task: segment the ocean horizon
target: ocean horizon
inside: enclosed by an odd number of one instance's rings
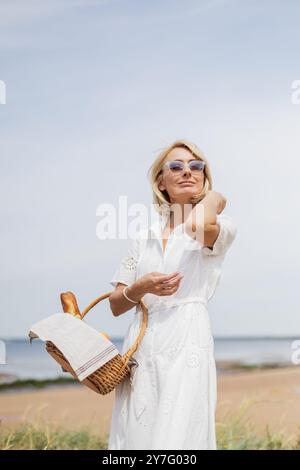
[[[276,336],[244,336],[226,337],[214,336],[214,349],[216,362],[233,362],[237,362],[244,365],[279,364],[288,364],[293,365],[292,361],[293,347],[293,341],[300,340],[300,336],[286,336],[282,337]],[[22,379],[50,379],[69,376],[69,374],[64,373],[54,359],[49,355],[45,349],[45,343],[39,339],[33,340],[31,344],[28,338],[7,338],[1,340],[5,343],[6,349],[6,364],[0,364],[0,381],[5,381],[5,377],[15,380]],[[113,344],[121,351],[124,337],[115,337],[110,339]]]

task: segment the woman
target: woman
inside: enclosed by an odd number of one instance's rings
[[[217,399],[215,353],[207,306],[218,283],[225,254],[235,238],[237,229],[231,217],[222,213],[227,201],[222,194],[212,191],[211,176],[208,163],[202,152],[193,144],[185,140],[178,140],[161,152],[151,167],[150,172],[154,201],[159,213],[159,220],[150,226],[145,236],[145,229],[141,230],[130,242],[127,252],[110,283],[116,287],[109,299],[113,314],[118,317],[136,305],[135,314],[124,338],[122,354],[133,344],[139,332],[142,312],[138,302],[142,297],[148,309],[148,326],[139,348],[133,356],[138,362],[133,381],[125,380],[115,390],[115,402],[112,417],[108,449],[194,449],[217,449],[215,430],[215,415]]]

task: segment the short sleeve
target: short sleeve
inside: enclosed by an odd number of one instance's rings
[[[218,237],[215,242],[212,249],[205,247],[202,248],[202,252],[206,255],[213,256],[220,255],[224,255],[227,251],[233,242],[236,236],[237,232],[237,226],[232,217],[226,214],[217,214],[217,221],[220,226],[220,231]]]
[[[136,280],[136,276],[137,264],[139,259],[140,251],[140,240],[138,236],[134,238],[130,238],[128,244],[127,251],[121,259],[120,264],[114,274],[110,282],[111,285],[116,286],[118,282],[128,285],[132,284]]]

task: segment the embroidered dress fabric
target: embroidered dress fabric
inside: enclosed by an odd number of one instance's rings
[[[137,237],[130,239],[129,247],[126,254],[121,260],[120,266],[119,266],[110,282],[115,287],[119,281],[124,284],[129,285],[135,281],[136,277],[136,270],[139,256],[140,248],[140,239]]]
[[[142,229],[134,239],[130,239],[128,248],[110,282],[114,287],[119,282],[129,285],[142,276],[153,271],[168,274],[178,270],[185,275],[176,293],[168,296],[157,296],[153,294],[146,294],[143,299],[148,309],[148,325],[143,339],[138,349],[133,356],[138,363],[133,382],[125,380],[115,388],[115,400],[111,420],[108,448],[112,450],[158,449],[201,450],[217,449],[215,427],[215,415],[217,400],[217,383],[214,344],[207,305],[213,295],[220,279],[222,266],[226,253],[236,237],[237,229],[236,224],[230,216],[222,213],[217,216],[220,231],[212,249],[203,246],[186,233],[184,224],[179,225],[171,232],[164,251],[162,245],[162,232],[167,220],[167,216],[162,216],[147,229]],[[122,355],[133,344],[139,332],[142,316],[140,305],[136,305],[123,342]]]
[[[119,353],[117,348],[107,339],[96,330],[88,325],[80,319],[65,313],[56,313],[34,324],[31,328],[29,335],[30,339],[38,337],[44,341],[52,341],[64,355],[74,371],[80,382]]]

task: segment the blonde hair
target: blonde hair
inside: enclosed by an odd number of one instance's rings
[[[204,184],[201,193],[196,195],[191,198],[193,204],[199,203],[205,196],[208,191],[212,189],[212,178],[208,162],[203,152],[193,143],[185,139],[181,139],[176,141],[162,150],[157,157],[149,169],[148,174],[152,188],[153,196],[153,203],[156,210],[161,214],[170,208],[170,199],[166,190],[161,191],[158,186],[162,178],[162,172],[164,161],[167,156],[173,149],[178,147],[185,148],[190,151],[195,158],[205,162],[204,173]]]

